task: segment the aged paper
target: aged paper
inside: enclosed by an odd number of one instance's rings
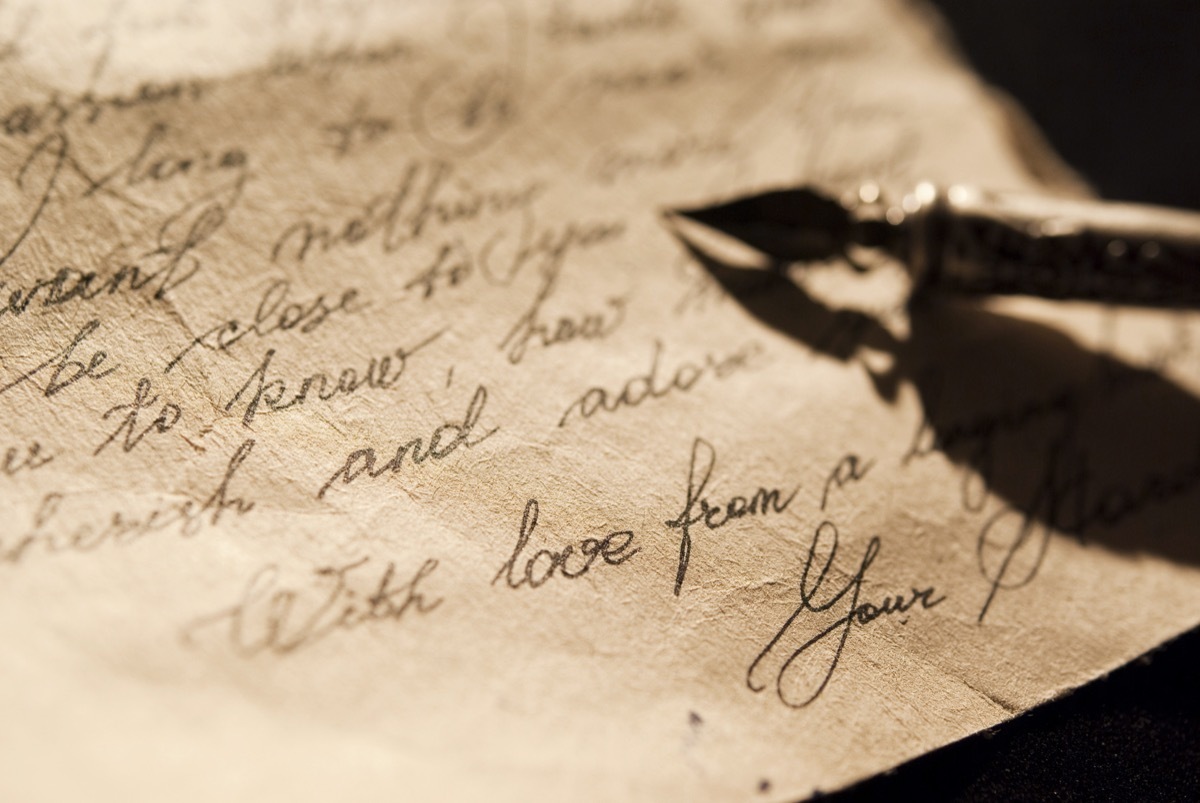
[[[998,722],[1091,679],[1196,623],[1200,604],[1194,522],[1200,510],[1200,365],[1195,316],[1041,302],[931,303],[907,312],[898,269],[861,280],[836,261],[773,283],[673,226],[662,211],[803,181],[843,190],[869,178],[893,194],[921,179],[1030,190],[1057,170],[943,46],[922,7],[884,0],[381,2],[365,1],[13,3],[0,4],[0,598],[0,796],[7,800],[790,800],[837,788]]]

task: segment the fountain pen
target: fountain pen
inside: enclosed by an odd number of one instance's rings
[[[914,293],[931,291],[975,295],[1012,294],[1164,307],[1200,307],[1200,213],[1138,204],[985,191],[961,185],[941,189],[924,181],[894,203],[885,202],[877,185],[869,183],[839,198],[810,187],[775,190],[703,208],[675,210],[676,214],[740,240],[780,263],[846,258],[853,267],[864,269],[852,255],[862,248],[878,250],[901,262],[912,277]]]

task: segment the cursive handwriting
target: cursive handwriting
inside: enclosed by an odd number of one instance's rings
[[[23,221],[9,246],[0,253],[0,267],[13,257],[36,228],[41,217],[56,194],[64,194],[63,181],[66,175],[74,175],[84,183],[80,198],[100,192],[136,208],[142,206],[114,189],[111,185],[118,177],[126,187],[148,180],[159,182],[191,172],[195,160],[190,157],[167,155],[145,164],[150,149],[161,137],[163,129],[152,128],[140,151],[105,175],[97,176],[76,157],[67,134],[61,131],[52,132],[34,145],[16,175],[17,188],[23,190],[38,172],[37,166],[46,163],[44,185],[34,195],[28,214],[20,215]],[[206,168],[209,172],[230,169],[234,175],[232,179],[186,203],[183,208],[167,217],[159,230],[158,247],[144,256],[167,258],[166,277],[156,297],[161,299],[171,278],[186,255],[212,236],[225,221],[225,212],[237,202],[247,177],[245,153],[233,149]],[[194,273],[193,269],[172,284],[182,283]],[[196,207],[201,209],[199,215],[191,216]],[[188,232],[182,239],[177,236],[184,230]],[[11,306],[20,299],[10,299]]]
[[[154,419],[143,427],[139,428],[139,413],[156,404],[159,398],[157,394],[151,397],[151,381],[143,377],[138,382],[132,402],[113,406],[102,415],[102,420],[107,420],[115,413],[126,412],[120,423],[94,451],[92,456],[98,456],[109,444],[122,435],[121,448],[126,453],[131,451],[152,431],[158,434],[166,433],[178,423],[182,416],[182,407],[172,402],[165,402]]]
[[[409,111],[413,132],[423,146],[435,153],[463,156],[478,152],[490,146],[518,121],[523,103],[528,62],[528,26],[527,13],[522,3],[462,3],[449,14],[447,40],[455,42],[463,50],[460,58],[429,75],[415,85]]]
[[[337,44],[332,47],[320,39],[314,46],[303,49],[283,47],[273,52],[261,74],[271,78],[285,78],[310,74],[323,81],[328,81],[347,71],[386,66],[411,59],[415,51],[413,45],[407,40],[397,37],[369,45],[354,43]]]
[[[217,233],[225,223],[229,212],[240,199],[243,184],[239,180],[191,199],[165,217],[158,230],[154,245],[131,260],[110,255],[103,270],[85,271],[69,266],[62,267],[52,276],[35,280],[32,284],[10,290],[6,303],[0,306],[0,317],[21,315],[37,300],[43,308],[60,306],[72,302],[91,301],[102,295],[148,291],[152,300],[165,300],[169,293],[194,277],[203,265],[194,252]]]
[[[741,18],[748,23],[757,25],[766,23],[777,16],[792,13],[806,12],[822,4],[826,0],[739,0]]]
[[[180,536],[190,538],[198,534],[204,526],[215,527],[228,511],[239,517],[253,509],[255,502],[230,495],[230,486],[235,474],[252,451],[256,441],[249,439],[241,444],[229,460],[217,488],[202,502],[189,498],[164,504],[140,515],[115,510],[105,521],[84,523],[69,530],[54,531],[64,500],[64,494],[53,492],[44,496],[35,515],[32,530],[7,545],[0,541],[0,564],[19,564],[34,547],[50,555],[72,552],[90,552],[106,544],[124,546],[153,533],[176,528]]]
[[[601,539],[587,537],[573,545],[569,544],[556,551],[544,548],[525,559],[523,571],[515,578],[513,574],[538,523],[539,505],[536,499],[531,499],[526,503],[516,544],[509,558],[492,579],[493,586],[503,578],[508,587],[515,590],[526,584],[532,589],[537,588],[553,577],[556,572],[565,579],[576,579],[588,573],[598,558],[608,565],[617,566],[627,561],[639,552],[640,548],[629,549],[634,537],[633,531],[613,531]],[[582,560],[570,566],[573,551],[577,548]],[[540,573],[537,564],[544,559],[545,567]]]
[[[354,105],[349,117],[325,125],[322,130],[330,135],[329,145],[337,157],[342,157],[391,133],[396,126],[391,118],[370,114],[365,100],[361,99]]]
[[[597,340],[606,338],[618,329],[623,322],[628,297],[611,297],[606,300],[607,311],[593,311],[582,313],[575,317],[560,316],[551,324],[541,319],[541,307],[547,296],[546,288],[552,283],[547,281],[526,312],[517,322],[500,345],[501,349],[508,346],[507,359],[515,365],[522,360],[530,343],[535,343],[544,348],[565,344],[577,340]]]
[[[570,0],[559,0],[553,6],[545,24],[545,34],[550,41],[588,43],[597,42],[614,37],[632,34],[644,34],[661,35],[679,26],[684,18],[677,0],[631,0],[620,10],[583,14]]]
[[[106,172],[94,178],[89,177],[88,185],[83,194],[84,198],[115,184],[125,187],[135,187],[146,182],[160,183],[177,178],[195,178],[207,175],[219,175],[229,170],[233,177],[242,178],[248,171],[249,155],[239,146],[232,146],[213,152],[203,149],[181,152],[162,148],[162,144],[170,130],[167,125],[160,122],[151,125],[135,153],[120,161]]]
[[[54,459],[54,455],[43,452],[41,442],[33,441],[26,446],[22,447],[10,447],[5,450],[3,462],[0,462],[0,475],[7,476],[13,476],[23,471],[33,471],[49,463]]]
[[[41,161],[49,161],[42,189],[34,193],[35,199],[27,215],[22,214],[22,222],[10,245],[0,255],[0,267],[12,258],[36,227],[39,220],[49,204],[64,167],[76,164],[69,154],[67,135],[57,132],[46,137],[31,148],[30,153],[19,169],[15,177],[15,183],[18,189],[24,191],[27,183],[34,180],[32,176],[36,176],[35,166]],[[9,220],[4,220],[3,224],[8,225]]]
[[[393,456],[382,465],[376,466],[377,456],[374,448],[361,448],[351,452],[343,463],[320,488],[316,495],[318,499],[322,498],[339,478],[343,485],[349,484],[365,473],[372,478],[399,472],[407,455],[410,465],[418,466],[430,459],[440,461],[448,457],[461,447],[470,449],[480,444],[497,431],[499,427],[493,427],[475,438],[471,438],[486,405],[488,395],[485,387],[481,384],[474,392],[461,420],[443,423],[432,431],[422,453],[422,439],[418,436],[398,446]]]
[[[73,96],[52,91],[46,99],[35,102],[22,102],[0,111],[0,129],[8,136],[25,136],[48,129],[61,129],[77,119],[90,126],[98,121],[104,112],[111,110],[123,111],[200,99],[206,87],[200,79],[189,78],[164,82],[147,81],[139,84],[127,93],[98,94],[91,90]]]
[[[1126,371],[1101,375],[1098,381],[1069,385],[1061,390],[989,413],[935,426],[943,385],[932,382],[925,413],[902,460],[902,465],[941,450],[964,462],[961,496],[964,510],[982,512],[989,497],[997,467],[997,454],[1005,438],[1028,433],[1036,426],[1046,427],[1044,459],[1040,459],[1032,491],[1011,499],[984,519],[976,538],[977,566],[988,587],[977,618],[982,623],[1001,592],[1024,588],[1036,578],[1045,559],[1054,530],[1082,538],[1092,526],[1112,526],[1148,508],[1183,495],[1200,486],[1200,450],[1179,464],[1151,471],[1129,481],[1104,484],[1095,475],[1089,448],[1082,442],[1078,422],[1088,406],[1146,381],[1144,372]]]
[[[589,162],[588,172],[602,184],[614,184],[619,180],[629,180],[642,175],[662,172],[681,168],[699,161],[728,159],[733,152],[733,141],[730,135],[724,132],[692,133],[684,132],[673,136],[665,141],[646,146],[624,144],[606,147],[595,155]]]
[[[268,370],[276,352],[274,348],[266,351],[261,362],[234,396],[223,408],[228,413],[246,396],[245,407],[242,417],[243,425],[250,426],[256,416],[265,412],[277,412],[301,406],[314,396],[322,401],[328,401],[340,395],[352,395],[364,388],[391,389],[405,373],[409,358],[442,335],[442,329],[411,347],[399,347],[380,357],[372,357],[360,376],[358,369],[347,367],[338,372],[336,380],[325,372],[317,371],[305,377],[289,399],[287,399],[289,384],[281,379],[267,380]]]
[[[600,339],[606,337],[618,328],[623,321],[627,299],[618,296],[607,300],[611,313],[607,317],[602,313],[586,313],[577,318],[559,317],[554,324],[547,324],[542,318],[542,308],[554,290],[567,255],[573,250],[591,247],[620,236],[624,231],[624,225],[619,222],[598,222],[586,223],[570,221],[560,229],[546,229],[530,243],[519,248],[515,264],[506,269],[507,275],[514,275],[524,262],[536,260],[542,275],[541,284],[529,306],[510,329],[499,345],[511,363],[516,364],[522,360],[530,343],[548,347],[580,339]]]
[[[301,264],[315,253],[325,253],[370,242],[376,243],[383,253],[389,254],[430,235],[434,230],[489,217],[501,216],[528,207],[543,189],[541,182],[529,181],[517,185],[481,188],[455,173],[450,163],[434,160],[409,162],[393,190],[373,195],[350,215],[341,220],[304,219],[291,224],[276,239],[271,251],[271,259],[275,262],[290,260]]]
[[[829,496],[830,490],[834,488],[840,489],[849,483],[862,481],[874,464],[873,460],[864,460],[856,454],[846,454],[836,465],[826,479],[821,498],[820,509],[824,512]]]
[[[904,614],[918,606],[917,610],[927,610],[940,604],[946,597],[937,595],[934,587],[912,588],[911,593],[885,597],[879,603],[859,602],[863,584],[882,547],[879,536],[872,536],[856,571],[845,584],[835,590],[828,590],[826,581],[837,555],[839,531],[831,521],[823,521],[816,530],[805,561],[799,585],[800,604],[750,664],[746,677],[747,686],[754,692],[762,692],[767,686],[757,679],[759,667],[780,648],[788,655],[775,672],[774,683],[776,694],[786,706],[802,709],[814,702],[827,687],[840,661],[851,631],[866,626],[883,617]],[[811,614],[837,613],[838,605],[843,612],[840,617],[804,640],[800,646],[787,653],[783,643],[806,638],[793,632]],[[797,662],[809,657],[826,639],[830,639],[828,659],[814,658],[815,669],[792,682],[792,671],[800,672]],[[828,552],[823,561],[817,556],[827,548]]]
[[[359,291],[353,288],[343,290],[336,301],[327,301],[324,293],[304,301],[289,301],[291,285],[285,278],[272,282],[263,293],[252,319],[248,324],[232,318],[215,325],[193,338],[192,342],[174,355],[164,368],[164,373],[168,373],[197,347],[216,352],[225,352],[246,337],[252,335],[257,338],[264,338],[275,333],[296,330],[302,334],[309,334],[322,325],[332,314],[356,314],[364,308],[358,301]]]
[[[1047,420],[1070,421],[1079,415],[1084,400],[1078,388],[1071,387],[992,413],[975,416],[947,425],[935,425],[944,380],[936,376],[928,383],[931,389],[925,405],[926,411],[918,425],[908,449],[901,459],[901,465],[937,452],[950,453],[956,450],[964,450],[966,466],[962,476],[960,492],[963,509],[974,512],[982,511],[987,499],[987,491],[994,476],[996,445],[1004,436],[1025,430],[1035,424]],[[977,478],[981,490],[972,489]]]
[[[721,381],[736,372],[752,368],[754,359],[762,353],[762,346],[752,340],[733,352],[721,357],[707,354],[700,365],[690,362],[683,362],[669,378],[659,379],[659,365],[663,344],[656,339],[649,371],[626,380],[619,391],[612,391],[600,386],[591,387],[567,407],[557,425],[564,428],[573,413],[577,413],[580,418],[587,419],[599,412],[615,413],[623,408],[636,407],[650,399],[660,399],[674,392],[688,392],[705,376]]]
[[[677,518],[664,522],[669,527],[680,530],[681,536],[677,572],[674,585],[674,594],[679,597],[689,564],[692,544],[691,527],[696,524],[702,524],[710,530],[717,529],[746,516],[755,516],[783,512],[795,498],[798,487],[784,498],[780,489],[760,487],[748,497],[736,495],[723,504],[713,504],[704,495],[716,463],[715,447],[699,436],[693,443],[688,471],[688,482],[684,506]]]
[[[37,386],[42,395],[48,398],[54,396],[80,380],[98,381],[112,374],[119,366],[111,365],[103,367],[108,357],[107,351],[95,349],[85,361],[73,358],[76,349],[100,327],[100,320],[93,319],[82,326],[67,346],[45,359],[35,367],[20,374],[14,379],[0,387],[0,395],[26,382],[33,384],[33,379],[46,369],[53,367],[45,387]]]
[[[315,643],[340,630],[351,630],[369,622],[389,620],[398,621],[408,616],[429,614],[442,603],[443,598],[427,599],[420,586],[438,567],[437,559],[428,559],[404,582],[398,582],[395,562],[389,561],[368,592],[353,587],[350,576],[371,562],[367,556],[348,563],[319,567],[313,571],[318,587],[310,589],[279,588],[279,566],[270,564],[257,571],[247,583],[238,602],[227,608],[195,620],[184,627],[181,636],[185,644],[193,644],[196,631],[218,625],[224,626],[229,645],[240,657],[249,658],[264,652],[285,655]]]
[[[1081,536],[1093,525],[1112,526],[1156,504],[1162,504],[1200,488],[1200,443],[1191,457],[1174,466],[1145,474],[1135,482],[1100,485],[1090,469],[1087,451],[1078,445],[1076,428],[1072,426],[1049,444],[1043,472],[1028,504],[1021,507],[1006,505],[985,520],[979,532],[976,543],[978,568],[990,587],[977,618],[982,623],[1001,590],[1015,590],[1028,585],[1036,576],[1045,558],[1053,530]]]

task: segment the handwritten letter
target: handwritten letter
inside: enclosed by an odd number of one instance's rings
[[[1015,143],[1011,122],[910,4],[883,0],[492,0],[398,3],[355,0],[63,3],[0,3],[0,502],[0,796],[6,800],[791,800],[838,788],[1058,696],[1195,624],[1200,603],[1194,523],[1200,510],[1200,335],[1195,316],[1021,300],[985,304],[933,299],[909,307],[902,270],[886,263],[859,277],[842,260],[796,267],[787,280],[754,269],[752,257],[670,220],[663,211],[806,181],[842,193],[870,180],[892,197],[922,179],[1069,194],[1075,185],[1039,186],[1054,156]]]

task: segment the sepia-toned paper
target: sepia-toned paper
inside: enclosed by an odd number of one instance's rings
[[[903,270],[860,253],[876,270],[859,277],[839,257],[774,280],[747,253],[663,214],[769,188],[811,183],[840,194],[871,180],[893,199],[921,180],[1062,193],[1082,192],[1049,151],[956,60],[922,5],[841,0],[381,2],[365,1],[21,3],[0,4],[0,791],[5,800],[793,800],[841,787],[1009,718],[1106,672],[1198,622],[1196,518],[1200,510],[1200,356],[1196,316],[1063,302],[930,300],[909,309]]]

